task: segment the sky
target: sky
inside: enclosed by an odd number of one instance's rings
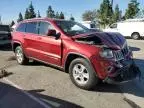
[[[59,12],[63,12],[68,20],[71,15],[72,14],[76,20],[77,21],[82,21],[82,13],[83,13],[87,10],[99,9],[100,5],[101,4],[103,0],[4,0],[0,0],[0,15],[2,18],[2,22],[7,24],[11,22],[12,20],[16,21],[18,18],[19,11],[20,12],[24,15],[26,9],[30,3],[32,1],[33,4],[35,9],[35,12],[40,11],[42,17],[46,17],[46,11],[49,5],[51,5],[54,10]],[[119,4],[120,9],[124,12],[122,13],[124,13],[130,0],[114,0],[114,5]],[[141,3],[140,7],[144,7],[144,0],[139,0],[137,1]]]

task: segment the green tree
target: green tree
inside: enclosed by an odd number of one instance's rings
[[[60,18],[59,16],[60,19],[65,19],[65,17],[62,11],[60,14]]]
[[[93,21],[96,17],[96,12],[94,11],[89,10],[85,11],[82,15],[83,22],[84,21]]]
[[[32,2],[31,2],[28,9],[29,13],[29,18],[35,18],[36,16],[36,12],[35,14],[34,8]]]
[[[40,18],[41,18],[41,16],[39,11],[38,9],[37,17]]]
[[[16,24],[15,23],[12,19],[12,21],[10,25],[11,28],[12,26]]]
[[[30,18],[29,15],[28,7],[25,12],[25,19],[29,19]]]
[[[55,18],[59,19],[60,17],[59,13],[57,11],[55,17]]]
[[[113,21],[116,22],[121,20],[121,12],[119,8],[118,3],[115,8],[115,10],[113,16]]]
[[[113,23],[113,17],[112,19],[113,15],[113,11],[112,6],[109,0],[103,0],[102,4],[101,2],[100,9],[96,12],[98,13],[98,17],[100,20],[101,26],[102,24],[105,28],[105,24],[106,25]]]
[[[125,18],[128,19],[135,17],[138,12],[140,11],[139,6],[139,4],[137,0],[131,0],[129,4],[128,5],[128,9],[126,9]]]
[[[144,18],[144,9],[142,9],[136,14],[136,18]]]
[[[19,19],[18,17],[17,22],[23,21],[23,17],[20,11],[19,15]]]
[[[55,18],[55,13],[51,6],[49,6],[47,12],[47,17],[50,18]]]
[[[71,21],[75,21],[75,18],[71,15],[70,19]]]

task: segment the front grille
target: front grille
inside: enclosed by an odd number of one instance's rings
[[[114,51],[114,56],[116,60],[120,60],[124,59],[126,55],[127,55],[129,51],[127,46],[125,47],[121,50],[117,51]]]

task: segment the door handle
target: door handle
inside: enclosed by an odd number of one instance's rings
[[[36,39],[40,40],[43,38],[39,37]]]

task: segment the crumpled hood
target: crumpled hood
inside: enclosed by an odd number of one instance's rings
[[[110,33],[106,32],[94,32],[96,33],[84,34],[77,36],[72,37],[76,39],[79,38],[84,38],[91,37],[95,36],[101,39],[102,43],[110,48],[114,49],[118,49],[116,50],[121,49],[124,47],[124,46],[126,42],[126,39],[123,37],[125,36],[123,36],[119,33],[112,33],[108,32]]]

